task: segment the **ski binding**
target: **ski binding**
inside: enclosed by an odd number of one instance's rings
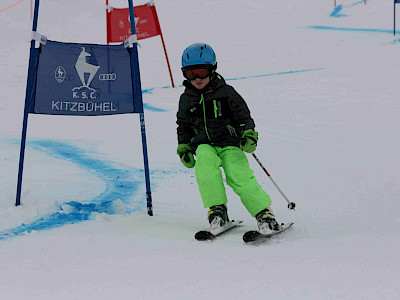
[[[208,230],[209,231],[205,230],[199,231],[195,234],[195,239],[199,241],[203,241],[212,240],[221,234],[237,226],[243,222],[244,221],[238,220],[239,221],[231,220],[233,221],[228,221],[224,226],[219,229],[219,230],[212,233]]]

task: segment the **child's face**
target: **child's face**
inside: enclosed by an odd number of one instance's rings
[[[196,88],[200,90],[204,88],[210,81],[210,77],[207,77],[203,79],[197,78],[194,80],[192,80],[190,81],[192,85]]]

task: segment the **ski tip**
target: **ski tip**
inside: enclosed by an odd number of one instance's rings
[[[254,230],[255,231],[250,231],[246,232],[243,236],[243,241],[247,243],[248,242],[253,241],[254,237],[254,236],[259,234],[259,232]]]
[[[268,234],[262,234],[258,231],[253,230],[251,231],[246,232],[243,236],[243,241],[246,243],[255,242],[258,240],[263,239],[261,240],[266,240],[277,234],[278,234],[286,230],[291,227],[294,223],[292,222],[288,222],[290,223],[281,223],[281,227],[280,230],[274,231]]]
[[[207,231],[200,231],[195,234],[195,239],[199,241],[204,241],[211,240],[215,237],[211,232]]]

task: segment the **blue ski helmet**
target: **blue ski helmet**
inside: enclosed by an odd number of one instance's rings
[[[209,65],[211,69],[215,70],[217,65],[216,56],[211,46],[207,44],[203,43],[196,43],[189,46],[183,51],[182,58],[182,70],[191,68],[198,65]]]

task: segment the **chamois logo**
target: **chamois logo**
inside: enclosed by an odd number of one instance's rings
[[[91,90],[90,85],[97,72],[100,67],[100,66],[88,63],[86,58],[92,56],[90,53],[86,52],[86,51],[85,47],[82,47],[82,50],[79,56],[75,65],[75,68],[77,72],[82,83],[82,87],[85,87]],[[85,74],[89,74],[89,76],[87,80],[86,81]]]
[[[95,99],[99,96],[96,90],[90,87],[90,85],[100,67],[97,62],[94,55],[86,51],[86,47],[81,47],[81,51],[75,64],[75,68],[82,84],[82,86],[73,88],[73,99]],[[97,64],[93,64],[93,59],[96,63]],[[91,63],[90,58],[93,58]]]

